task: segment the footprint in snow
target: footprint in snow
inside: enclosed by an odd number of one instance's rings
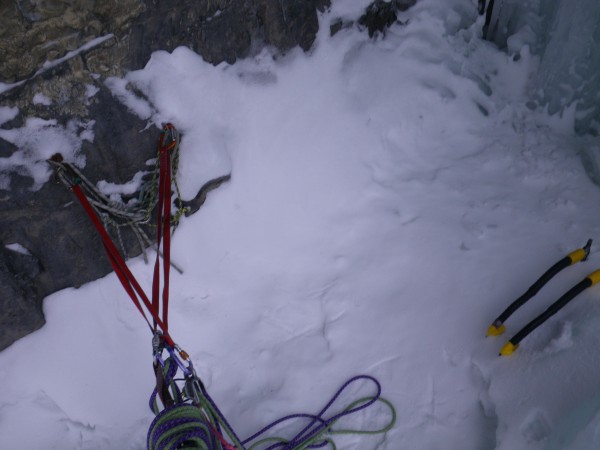
[[[552,428],[545,412],[541,409],[534,409],[526,417],[519,429],[526,441],[530,443],[543,441],[545,439],[550,435]]]

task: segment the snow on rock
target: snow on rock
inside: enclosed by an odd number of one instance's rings
[[[10,107],[0,106],[0,125],[1,125],[15,118],[19,112],[18,108],[14,107],[12,108]]]
[[[47,96],[40,92],[39,92],[34,95],[34,96],[32,100],[34,105],[41,105],[48,106],[52,104],[52,103],[51,99],[47,97]]]
[[[148,103],[148,102],[134,95],[130,95],[127,90],[127,80],[114,77],[110,77],[106,79],[105,83],[112,93],[135,114],[142,119],[148,119],[152,114],[152,107]]]
[[[595,247],[588,261],[565,270],[507,322],[507,336],[483,338],[491,321],[553,263],[591,238],[598,238],[597,208],[600,193],[587,177],[577,154],[585,139],[553,130],[554,119],[527,110],[520,93],[531,70],[527,58],[515,61],[480,39],[480,22],[465,29],[461,23],[475,16],[471,0],[440,2],[422,0],[406,13],[407,25],[392,25],[385,39],[372,40],[350,27],[330,38],[324,25],[310,56],[294,50],[274,62],[267,51],[234,65],[210,66],[187,48],[155,53],[145,69],[128,74],[126,80],[150,100],[154,123],[172,121],[182,132],[180,186],[185,197],[197,191],[205,165],[231,170],[232,177],[195,215],[181,222],[173,239],[172,255],[186,273],[172,275],[170,327],[175,340],[189,352],[203,380],[237,432],[244,438],[263,425],[290,412],[317,412],[341,383],[354,374],[367,373],[381,379],[384,394],[398,409],[398,425],[384,437],[358,436],[339,441],[342,449],[542,449],[555,443],[599,442],[581,420],[594,417],[598,410],[598,288],[591,288],[525,340],[512,358],[498,358],[498,351],[509,337],[600,263]],[[153,382],[149,333],[112,274],[99,281],[52,295],[45,300],[47,326],[0,353],[0,448],[143,448],[151,415],[145,404]],[[130,263],[143,286],[151,286],[152,269],[139,258]],[[336,2],[321,24],[334,20],[338,11],[355,11],[343,2]],[[379,417],[360,417],[357,426],[367,426]]]
[[[4,246],[8,249],[23,255],[30,255],[30,252],[22,245],[18,243],[10,243],[12,244],[7,244]]]
[[[0,129],[0,137],[18,147],[18,150],[8,157],[0,158],[0,171],[5,172],[17,171],[33,178],[32,190],[37,190],[50,178],[51,170],[46,160],[56,153],[61,153],[67,161],[76,164],[80,167],[85,167],[85,158],[79,154],[83,140],[93,141],[93,130],[94,120],[86,123],[75,120],[69,121],[66,127],[59,125],[56,120],[46,120],[35,117],[29,117],[21,128]]]

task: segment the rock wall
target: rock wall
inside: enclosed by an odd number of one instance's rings
[[[105,45],[87,52],[82,56],[82,70],[102,75],[120,75],[125,70],[142,68],[154,50],[171,50],[182,45],[188,46],[201,55],[210,63],[217,64],[223,61],[233,63],[236,59],[248,56],[254,46],[271,45],[284,51],[299,45],[306,51],[311,47],[318,29],[317,10],[325,8],[330,0],[121,0],[117,2],[94,0],[14,0],[0,3],[0,80],[5,83],[18,81],[32,76],[47,61],[53,61],[78,48],[96,37],[114,34],[114,38]]]

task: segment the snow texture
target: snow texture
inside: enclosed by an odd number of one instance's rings
[[[0,106],[0,125],[1,125],[13,119],[18,115],[19,109],[15,107],[10,107]]]
[[[115,97],[117,97],[121,102],[127,106],[129,110],[143,119],[147,119],[151,117],[153,113],[152,108],[146,100],[137,97],[127,90],[127,84],[128,86],[127,80],[114,77],[109,77],[105,83]]]
[[[97,186],[98,190],[113,201],[119,203],[123,203],[123,196],[130,196],[139,191],[142,185],[142,178],[149,172],[139,170],[129,182],[122,184],[118,184],[104,180],[98,181]]]
[[[0,129],[0,137],[18,147],[10,156],[0,158],[0,174],[4,173],[17,172],[32,178],[32,184],[30,188],[34,191],[39,189],[43,184],[49,180],[52,172],[46,161],[55,153],[61,153],[66,161],[73,163],[80,167],[85,166],[85,156],[79,153],[84,140],[93,142],[93,129],[94,121],[84,122],[76,120],[70,120],[66,126],[59,125],[56,120],[47,120],[35,117],[29,117],[22,128]],[[6,181],[7,186],[2,189],[9,189],[11,181]],[[2,185],[2,178],[0,178],[0,185]]]
[[[183,132],[179,179],[184,198],[190,198],[207,179],[231,171],[232,179],[211,194],[199,212],[181,223],[172,241],[172,257],[186,272],[172,274],[170,328],[176,341],[190,353],[201,378],[241,437],[290,412],[316,412],[343,381],[361,372],[376,376],[398,411],[398,425],[384,437],[355,436],[338,441],[338,449],[460,449],[464,450],[585,449],[600,447],[599,287],[587,290],[522,342],[514,356],[500,358],[497,353],[509,337],[600,264],[600,253],[593,247],[589,260],[566,269],[508,321],[505,337],[484,338],[489,323],[551,265],[592,238],[600,240],[597,212],[600,192],[585,174],[578,152],[598,139],[575,135],[569,119],[527,109],[526,86],[536,62],[525,54],[518,61],[482,39],[472,0],[420,1],[381,39],[372,40],[352,27],[328,37],[330,19],[355,15],[369,2],[334,2],[310,54],[294,51],[274,61],[266,49],[253,59],[212,67],[188,49],[154,53],[147,67],[125,78],[155,106],[138,110],[154,124],[171,121]],[[152,416],[146,403],[153,386],[150,334],[113,274],[77,289],[67,289],[45,298],[46,326],[0,353],[0,449],[142,449]],[[153,269],[138,258],[129,262],[142,285],[150,287]],[[382,418],[367,413],[355,425],[368,427]],[[21,139],[50,128],[48,124],[31,125]],[[123,95],[135,95],[121,82],[113,82]]]

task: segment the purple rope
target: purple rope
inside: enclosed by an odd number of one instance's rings
[[[367,408],[376,402],[379,398],[381,394],[381,386],[377,379],[371,376],[365,375],[360,375],[352,378],[345,383],[336,393],[325,407],[321,410],[317,416],[320,418],[333,404],[347,387],[351,384],[362,379],[372,381],[376,386],[376,394],[368,401],[363,404],[339,413],[331,417],[311,431],[305,436],[301,436],[310,429],[316,421],[315,420],[293,438],[284,449],[291,449],[303,442],[307,441],[323,430],[328,428],[338,420],[345,416],[358,412]]]
[[[300,418],[312,418],[311,422],[287,443],[276,443],[264,450],[273,450],[281,446],[285,450],[292,449],[309,440],[319,433],[328,428],[335,422],[343,417],[365,409],[374,403],[379,399],[381,392],[381,385],[375,378],[367,375],[359,375],[348,380],[335,394],[321,411],[317,415],[299,414],[288,415],[268,425],[252,436],[241,443],[244,445],[260,436],[273,427],[285,421]],[[361,405],[339,413],[326,420],[322,416],[335,402],[346,388],[351,384],[362,379],[372,381],[376,386],[377,390],[373,398]],[[326,441],[310,445],[309,448],[319,448],[327,445]],[[310,429],[319,422],[319,423],[314,429]]]
[[[248,443],[254,440],[269,430],[285,421],[301,418],[308,418],[312,421],[291,440],[287,443],[277,443],[264,450],[273,450],[279,447],[286,449],[292,449],[314,437],[315,435],[328,428],[335,422],[343,417],[365,409],[376,402],[379,398],[381,394],[381,385],[374,377],[366,375],[360,375],[352,378],[345,382],[343,386],[339,389],[326,405],[317,415],[303,414],[292,414],[279,419],[266,426],[245,440],[241,441],[236,434],[213,400],[203,387],[203,394],[206,398],[220,419],[234,435],[238,442],[245,446]],[[321,416],[330,408],[349,385],[362,379],[373,382],[377,388],[376,393],[371,399],[363,404],[337,414],[326,420]],[[307,448],[320,448],[328,444],[324,440],[323,442],[312,444]],[[318,422],[319,424],[314,429],[310,430]]]
[[[206,438],[206,434],[204,431],[197,429],[199,430],[191,431],[183,436],[175,442],[172,448],[177,449],[182,444],[188,440],[195,438],[199,438],[211,449],[215,449],[217,448],[213,439],[212,441],[211,439],[212,445],[209,445],[207,441],[211,438]]]
[[[292,414],[279,419],[266,426],[245,440],[241,441],[227,420],[221,412],[202,384],[200,385],[203,395],[214,411],[210,413],[215,421],[217,429],[221,433],[219,423],[223,424],[236,440],[242,444],[241,450],[245,450],[245,445],[254,440],[276,426],[287,421],[297,419],[311,419],[308,424],[288,442],[280,442],[270,446],[264,450],[274,450],[278,448],[285,450],[291,450],[307,443],[317,435],[328,429],[338,420],[346,416],[368,408],[380,398],[381,392],[381,385],[374,377],[366,375],[360,375],[351,378],[342,385],[321,411],[317,415],[305,414]],[[349,385],[360,380],[367,380],[373,382],[376,387],[376,394],[364,403],[336,414],[327,419],[323,417]],[[151,440],[158,437],[173,427],[188,423],[196,422],[205,426],[210,429],[210,425],[197,419],[184,418],[171,420],[160,426],[152,432],[153,428],[158,420],[168,411],[181,406],[180,402],[179,404],[164,410],[155,418],[150,427],[147,442],[149,449]],[[187,440],[193,438],[200,438],[210,448],[219,448],[215,438],[211,433],[207,433],[199,426],[194,430],[188,431],[178,439],[175,448]],[[165,382],[169,383],[176,374],[178,367],[172,360],[165,377]],[[307,448],[321,448],[327,445],[328,441],[324,440],[307,446]],[[150,408],[154,411],[153,405],[158,394],[155,388],[150,399]],[[160,450],[164,448],[161,444]],[[182,401],[179,393],[179,400]]]
[[[368,375],[359,375],[348,380],[336,393],[325,407],[321,411],[316,417],[321,417],[328,410],[348,386],[358,380],[368,380],[373,382],[377,388],[377,391],[371,399],[363,404],[337,414],[328,419],[305,436],[301,435],[313,425],[311,424],[299,433],[289,443],[285,448],[293,448],[298,445],[303,441],[307,441],[318,433],[328,428],[341,418],[363,410],[367,408],[377,401],[381,395],[381,385],[375,378]]]
[[[158,392],[156,388],[155,388],[152,393],[149,400],[149,407],[153,413],[155,413],[154,406]]]
[[[167,360],[169,362],[169,366],[167,371],[164,375],[164,384],[169,385],[177,373],[178,367],[176,363],[175,365],[171,359],[171,361]],[[152,412],[155,413],[154,405],[155,405],[158,392],[157,388],[155,387],[150,397],[149,402],[149,406]],[[180,403],[184,401],[179,390],[177,386],[175,386],[174,399],[175,403]],[[160,366],[164,368],[164,365]],[[160,370],[161,368],[156,369]]]
[[[205,388],[203,384],[201,386],[202,393],[211,406],[213,410],[216,414],[219,420],[216,420],[217,426],[221,421],[233,435],[236,441],[245,444],[239,438],[235,432],[212,398],[208,393]],[[221,429],[219,425],[217,428],[220,434],[221,433]],[[240,450],[246,450],[245,449]]]
[[[151,434],[151,439],[156,440],[163,434],[173,428],[178,426],[191,423],[198,422],[197,420],[190,418],[179,418],[170,420],[159,426],[155,428]]]
[[[210,426],[204,421],[197,418],[185,417],[168,420],[163,424],[155,428],[155,424],[160,420],[163,415],[183,405],[176,405],[162,411],[153,421],[150,426],[147,438],[147,448],[150,448],[150,442],[158,442],[160,436],[166,433],[173,428],[187,424],[193,429],[183,430],[179,433],[177,441],[175,445],[170,445],[169,449],[177,448],[182,443],[191,438],[200,438],[208,448],[213,449],[219,448],[213,435],[205,430],[210,430]],[[166,450],[168,442],[164,441],[156,450]]]
[[[320,417],[315,415],[298,413],[296,414],[292,414],[281,418],[271,423],[264,427],[253,435],[247,438],[243,441],[240,442],[244,445],[254,440],[276,426],[283,422],[291,420],[298,419],[306,418],[310,419],[314,422],[315,421],[320,421],[323,425],[327,422]],[[279,445],[286,445],[280,443]]]

